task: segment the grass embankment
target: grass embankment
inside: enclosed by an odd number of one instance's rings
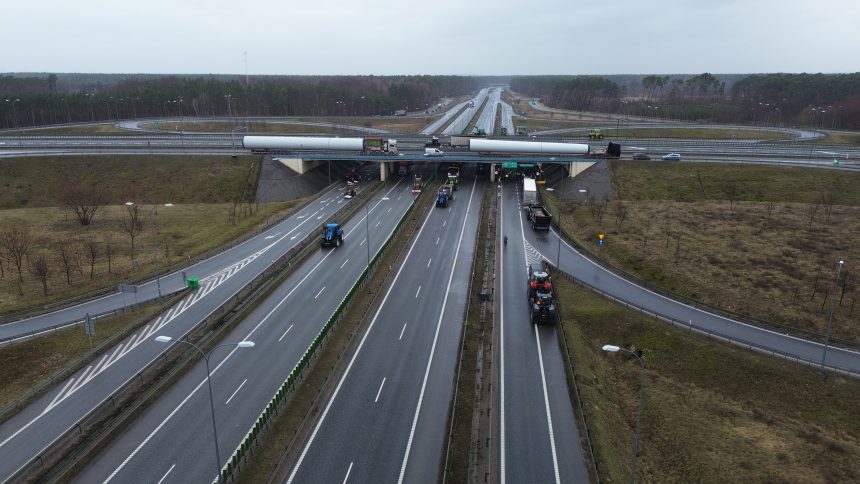
[[[0,374],[0,408],[20,398],[29,390],[70,364],[83,357],[90,351],[90,341],[82,326],[76,326],[45,336],[0,348],[0,366],[3,370]],[[155,315],[160,308],[158,303],[143,304],[136,310],[131,310],[94,320],[95,334],[92,338],[92,346],[96,346],[128,327],[133,323]]]
[[[419,201],[385,252],[376,263],[376,269],[363,287],[356,292],[350,304],[321,346],[293,392],[277,410],[277,416],[271,419],[266,431],[258,439],[244,466],[240,468],[236,481],[242,483],[254,483],[286,480],[290,470],[287,466],[297,458],[303,444],[337,383],[371,318],[394,277],[396,270],[378,270],[387,267],[393,267],[403,262],[398,260],[412,241],[412,235],[424,218],[434,199],[430,196],[439,185],[435,183],[425,189],[425,196]]]
[[[845,133],[829,132],[824,139],[824,143],[844,144],[851,145],[860,145],[860,134],[854,133]]]
[[[718,343],[627,310],[557,277],[555,286],[563,303],[564,325],[573,358],[603,482],[623,482],[629,479],[636,416],[639,399],[639,363],[623,353],[610,354],[600,351],[605,343],[643,349],[646,363],[645,408],[643,413],[638,474],[642,482],[857,482],[860,478],[860,381],[835,375],[825,378],[814,369]]]
[[[635,128],[625,129],[623,121],[619,130],[610,127],[603,130],[604,135],[608,138],[612,137],[633,138],[674,138],[716,140],[765,140],[788,139],[793,137],[789,134],[784,132],[756,129],[756,130],[721,128]]]
[[[262,225],[267,211],[271,218],[294,206],[299,200],[258,206],[245,203],[236,207],[232,201],[253,195],[253,187],[245,187],[245,180],[256,181],[256,169],[247,158],[234,160],[229,157],[111,157],[65,158],[0,159],[0,208],[0,232],[16,225],[29,228],[32,242],[22,268],[24,283],[19,294],[16,269],[9,260],[3,260],[0,281],[0,311],[8,312],[63,299],[116,284],[154,272],[157,263],[162,269],[213,249]],[[62,208],[61,195],[65,185],[78,181],[86,185],[98,183],[104,186],[108,204],[99,211],[89,226],[82,226],[70,210]],[[139,265],[133,268],[130,236],[122,227],[129,219],[129,211],[123,203],[128,200],[139,202],[142,231],[134,239],[134,258]],[[48,296],[44,295],[42,283],[31,270],[33,264],[43,254],[49,265]],[[64,246],[68,249],[70,270],[67,275],[59,253]],[[91,241],[96,255],[91,274],[89,245]],[[172,208],[163,207],[164,202],[174,203]]]
[[[12,131],[4,131],[0,132],[0,136],[15,136],[19,135],[26,136],[49,136],[72,135],[109,134],[131,134],[135,132],[118,128],[111,124],[93,124],[91,125],[78,125],[63,127],[57,127],[37,129],[28,129]]]
[[[265,121],[253,121],[249,123],[241,123],[242,126],[248,124],[248,132],[254,133],[311,134],[333,134],[362,132],[346,127],[350,126],[388,130],[394,133],[416,133],[434,121],[439,115],[418,117],[331,117],[297,118],[286,119],[282,121],[277,120]],[[177,122],[147,123],[141,127],[166,131],[174,131],[216,133],[229,133],[236,125],[236,118],[219,121],[214,120]],[[329,123],[345,126],[322,126],[293,123],[298,122]],[[244,135],[246,131],[242,131],[239,136]]]
[[[860,305],[854,307],[859,295],[855,281],[856,262],[860,260],[860,210],[860,174],[817,169],[730,165],[704,165],[658,162],[613,162],[611,171],[618,201],[596,201],[587,207],[570,193],[560,218],[564,230],[582,244],[613,264],[676,293],[725,309],[778,324],[823,334],[831,303],[836,299],[833,333],[834,337],[860,343]],[[838,260],[846,260],[847,284],[833,292]],[[559,215],[556,192],[542,194],[553,214]],[[598,249],[596,233],[606,233],[606,246]]]

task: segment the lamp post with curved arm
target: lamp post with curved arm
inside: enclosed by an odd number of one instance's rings
[[[640,392],[639,409],[637,414],[635,432],[633,455],[632,460],[631,483],[635,483],[636,477],[637,458],[638,458],[640,438],[641,418],[644,402],[644,373],[645,363],[641,356],[636,352],[614,345],[607,345],[602,346],[603,351],[615,353],[621,351],[628,353],[635,357],[641,365],[640,378]]]
[[[216,348],[231,346],[236,346],[240,348],[249,348],[254,346],[255,342],[246,340],[235,343],[231,343],[221,344],[214,347],[207,354],[198,346],[190,342],[164,335],[156,336],[155,341],[162,343],[177,342],[186,344],[194,348],[202,355],[205,362],[207,375],[207,384],[209,391],[211,414],[216,457],[217,482],[222,482],[220,453],[217,434],[217,429],[215,417],[214,400],[212,390],[210,369],[209,366],[209,358]]]

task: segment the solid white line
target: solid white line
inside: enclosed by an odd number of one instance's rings
[[[435,245],[438,245],[439,241],[440,241],[440,237],[437,237],[437,239]]]
[[[429,261],[428,259],[427,268],[429,268],[432,261],[432,257]]]
[[[381,220],[377,222],[375,226],[375,227],[379,227],[380,223],[381,225]]]
[[[447,220],[444,220],[443,223],[442,227],[444,228],[446,226]]]
[[[344,478],[342,482],[342,484],[346,484],[347,481],[351,472],[351,470],[353,467],[354,462],[351,462]]]
[[[363,246],[364,244],[367,240],[366,238],[362,240],[362,241],[359,245],[359,246]]]
[[[404,324],[398,339],[399,341],[402,340],[403,335],[405,331],[407,324],[408,323],[404,323]]]
[[[505,484],[506,480],[506,451],[505,398],[505,383],[504,332],[504,304],[500,303],[500,347],[499,351],[500,365],[500,469],[500,483]],[[499,224],[502,228],[499,232],[499,239],[497,247],[504,247],[503,238],[503,231],[504,218],[503,214],[504,200],[504,184],[501,184],[500,189],[501,202],[499,204],[499,215],[500,219]],[[504,256],[499,258],[500,262],[500,284],[502,295],[504,291]]]
[[[343,268],[349,260],[349,258],[347,258],[340,267],[340,269],[344,269]]]
[[[421,288],[420,284],[416,293],[415,298],[417,298],[420,292]]]
[[[550,408],[546,386],[546,381],[543,364],[537,325],[534,325],[536,342],[538,347],[539,364],[541,371],[541,380],[543,387],[546,414],[553,466],[556,484],[560,484],[557,456]],[[520,225],[524,251],[525,253],[525,247],[526,241],[524,229],[523,217],[518,217]],[[526,255],[525,265],[528,266],[528,260]]]
[[[398,484],[402,484],[403,482],[406,469],[416,428],[431,367],[434,356],[439,334],[452,284],[458,258],[455,258],[452,266],[437,323],[433,341],[424,376],[407,444],[406,449],[399,476]],[[468,225],[468,218],[477,180],[477,177],[473,182],[473,184],[460,233],[455,254],[459,254],[466,226]]]
[[[157,484],[161,484],[167,477],[172,471],[175,468],[176,464],[173,464],[163,476],[157,483]]]
[[[286,335],[293,327],[295,325],[291,324],[289,327],[282,335],[278,340],[278,342],[282,342],[281,341]]]
[[[325,288],[325,286],[323,286],[318,293],[314,298],[315,299],[317,299],[324,290]]]
[[[539,339],[538,326],[534,324],[534,330],[537,347],[540,366],[542,386],[545,403],[545,407],[547,418],[547,423],[550,440],[555,480],[556,484],[560,484],[560,479],[554,435],[550,407],[548,399],[548,394],[540,341]]]
[[[225,405],[229,404],[229,403],[232,399],[239,391],[242,387],[247,382],[247,378],[246,378],[233,393],[227,400],[225,403]]]
[[[374,403],[378,402],[378,400],[385,382],[386,378],[384,376],[383,378],[378,391],[375,398]]]
[[[433,213],[432,207],[417,234],[413,239],[404,261],[398,270],[392,282],[389,286],[384,297],[351,359],[338,384],[328,402],[311,435],[301,453],[298,460],[289,477],[287,483],[292,483],[318,432],[325,420],[328,413],[351,369],[365,342],[381,312],[392,290],[397,286],[397,282],[401,273],[415,246],[415,241],[420,239],[422,233]]]

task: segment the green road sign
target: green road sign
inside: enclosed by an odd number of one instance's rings
[[[519,165],[515,162],[503,162],[502,164],[502,168],[509,169],[516,169],[518,166]]]

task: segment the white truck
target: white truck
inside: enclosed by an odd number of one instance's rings
[[[523,198],[522,202],[524,209],[528,209],[529,206],[539,203],[537,189],[535,180],[531,178],[523,178]]]

